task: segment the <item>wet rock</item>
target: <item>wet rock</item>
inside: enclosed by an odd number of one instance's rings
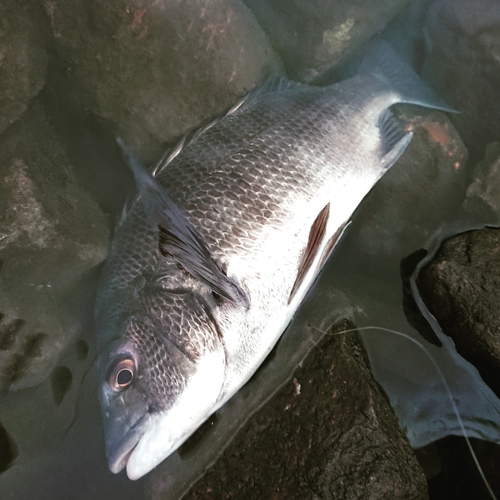
[[[496,105],[500,83],[500,11],[497,0],[440,0],[433,5],[429,12],[425,28],[428,54],[424,65],[424,75],[446,100],[462,112],[451,119],[467,145],[480,152],[487,143],[497,139],[500,135],[500,108]]]
[[[365,222],[357,228],[361,243],[358,250],[363,256],[359,260],[361,265],[368,265],[380,255],[385,255],[384,262],[399,261],[423,246],[433,234],[443,228],[456,216],[456,212],[463,202],[468,181],[466,166],[468,154],[458,134],[446,116],[442,113],[403,105],[396,107],[399,121],[408,130],[413,131],[414,135],[406,151],[394,166],[384,175],[383,182],[377,184],[364,200],[358,212]],[[389,271],[383,266],[377,266],[378,270],[382,276]]]
[[[500,301],[500,266],[498,260],[498,249],[500,245],[500,229],[487,228],[482,230],[466,232],[453,237],[445,241],[432,262],[423,269],[417,281],[422,297],[431,313],[435,316],[444,332],[453,338],[458,352],[478,369],[483,380],[500,396],[500,321],[498,311],[498,305]]]
[[[351,55],[365,42],[385,27],[404,6],[408,4],[408,0],[358,0],[354,1],[336,0],[318,0],[314,1],[302,0],[243,0],[253,12],[271,40],[273,45],[282,57],[289,75],[294,79],[309,82]]]
[[[25,112],[31,99],[38,94],[44,84],[47,64],[47,57],[37,9],[33,1],[19,0],[3,0],[0,4],[0,134],[4,131]]]
[[[433,444],[439,456],[441,471],[429,481],[429,495],[432,500],[468,500],[472,498],[476,500],[490,500],[494,498],[488,490],[464,438],[455,436],[450,436]],[[500,445],[494,443],[471,438],[470,442],[483,472],[493,492],[496,496],[500,495],[500,478],[498,474],[498,469],[500,465]]]
[[[473,179],[467,190],[465,204],[466,210],[471,213],[481,214],[483,218],[493,224],[500,225],[500,198],[497,193],[500,193],[500,143],[496,142],[488,145],[486,150],[484,159],[474,167],[473,175]]]
[[[0,389],[18,389],[36,385],[50,374],[61,351],[79,335],[89,320],[83,304],[88,302],[83,295],[84,283],[92,269],[105,259],[108,246],[108,222],[92,198],[78,186],[71,167],[41,107],[36,102],[29,111],[0,138]]]
[[[425,478],[384,394],[372,378],[365,353],[356,334],[326,335],[295,372],[291,381],[278,392],[275,397],[251,418],[217,461],[183,498],[189,499],[252,498],[290,499],[337,498],[362,499],[403,498],[422,499],[427,498]],[[160,481],[154,485],[150,498],[160,499],[166,498]],[[352,323],[340,322],[334,332],[352,327]]]
[[[51,0],[44,3],[61,64],[54,79],[58,87],[69,90],[72,104],[96,115],[107,122],[111,129],[145,161],[156,159],[163,151],[165,142],[171,142],[191,128],[223,111],[262,80],[272,71],[280,71],[281,64],[264,34],[247,8],[237,0],[216,0],[208,3],[201,0],[191,0],[187,2],[157,2],[146,0],[119,0],[115,2],[104,0]]]

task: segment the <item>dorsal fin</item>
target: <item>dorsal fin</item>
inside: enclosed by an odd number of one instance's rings
[[[311,87],[308,85],[293,81],[283,76],[272,73],[263,84],[257,87],[253,90],[247,94],[247,100],[253,98],[253,97],[271,93],[282,92],[288,91],[294,89],[306,89]]]
[[[288,300],[289,304],[302,283],[304,279],[314,262],[320,248],[321,248],[326,232],[326,228],[329,217],[330,209],[330,203],[328,203],[319,213],[311,227],[309,234],[307,245],[298,268],[297,275]]]
[[[202,282],[219,295],[232,302],[241,304],[248,308],[248,298],[243,290],[228,278],[213,259],[201,236],[187,219],[160,184],[153,177],[135,158],[125,146],[122,141],[118,139],[119,144],[130,167],[134,174],[142,201],[151,212],[151,216],[155,218],[159,229],[159,245],[162,253],[171,255],[190,275]]]
[[[289,80],[285,77],[272,74],[264,83],[246,94],[226,111],[212,118],[199,127],[193,129],[186,133],[173,147],[169,148],[152,169],[151,173],[153,177],[158,176],[179,154],[182,150],[213,126],[223,118],[233,114],[243,108],[257,97],[265,94],[277,92],[283,92],[295,88],[306,88],[309,86]]]

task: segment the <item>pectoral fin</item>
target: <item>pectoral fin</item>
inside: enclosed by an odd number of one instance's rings
[[[169,196],[165,190],[156,180],[133,156],[120,139],[117,140],[130,167],[134,174],[141,198],[151,212],[151,216],[156,220],[159,230],[159,245],[161,253],[171,255],[192,276],[205,284],[218,295],[234,303],[238,303],[248,307],[248,298],[243,290],[229,279],[214,260],[202,238],[196,230]]]

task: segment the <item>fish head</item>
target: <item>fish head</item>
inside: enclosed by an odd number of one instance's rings
[[[180,446],[215,410],[224,381],[226,362],[224,345],[206,302],[202,296],[187,290],[166,291],[162,290],[142,299],[140,307],[122,323],[119,333],[100,359],[100,399],[104,423],[106,454],[110,471],[117,473],[126,468],[129,479],[138,479],[155,467]]]

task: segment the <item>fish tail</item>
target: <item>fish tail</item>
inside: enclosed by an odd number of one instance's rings
[[[400,96],[401,102],[407,103],[454,113],[458,112],[437,95],[419,76],[410,65],[403,61],[391,44],[383,40],[379,40],[367,52],[359,68],[359,72],[366,73],[371,73],[388,83],[393,90]]]

